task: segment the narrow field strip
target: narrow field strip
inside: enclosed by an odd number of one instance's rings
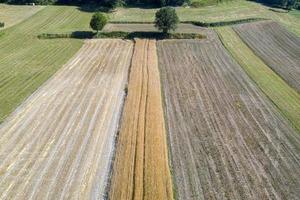
[[[291,122],[298,130],[300,134],[300,93],[296,93],[298,92],[292,88],[273,71],[258,57],[254,53],[239,37],[229,26],[225,28],[218,28],[217,30],[222,42],[234,58],[247,73],[270,99],[282,112]]]
[[[294,88],[300,93],[300,37],[297,36],[289,32],[275,22],[266,21],[268,22],[259,22],[239,25],[234,27],[234,29],[247,45],[249,45],[253,49],[254,53],[258,55],[262,60],[278,74],[289,84]]]
[[[0,126],[0,199],[103,199],[105,194],[114,146],[114,142],[118,127],[118,124],[125,95],[124,91],[131,59],[133,46],[131,42],[118,40],[91,40],[86,42],[77,54],[53,77],[42,87],[31,96]]]
[[[138,23],[134,24],[130,23],[125,24],[119,23],[110,23],[106,25],[103,30],[107,32],[115,31],[134,32],[159,32],[157,28],[153,25],[155,24],[144,24]],[[175,32],[182,33],[206,33],[207,31],[207,29],[202,27],[191,24],[187,24],[179,23]]]
[[[112,200],[129,200],[133,199],[164,200],[173,199],[172,185],[168,160],[168,155],[165,126],[160,85],[160,79],[157,62],[156,48],[156,44],[155,40],[136,40],[135,49],[132,62],[130,77],[128,88],[128,94],[121,123],[121,128],[118,138],[115,161],[114,160],[113,172],[109,197]]]
[[[183,40],[178,41],[172,40],[158,42],[158,55],[165,101],[165,109],[171,152],[171,157],[177,191],[177,196],[179,200],[224,199],[298,199],[300,192],[300,136],[273,104],[261,91],[242,69],[230,56],[218,39],[209,41]]]

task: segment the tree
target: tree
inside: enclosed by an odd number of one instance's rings
[[[296,4],[296,1],[294,0],[288,0],[287,3],[286,7],[288,10],[292,10],[292,8],[294,8]]]
[[[168,7],[164,7],[157,11],[155,17],[155,27],[159,28],[158,29],[158,30],[162,30],[165,34],[172,30],[176,31],[175,30],[179,21],[179,19],[174,8]]]
[[[99,12],[95,13],[92,17],[92,18],[90,22],[90,26],[92,29],[97,31],[98,34],[99,30],[102,30],[105,25],[106,25],[108,20],[106,16],[103,14]]]

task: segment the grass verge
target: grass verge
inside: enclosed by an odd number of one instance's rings
[[[273,71],[261,60],[254,53],[239,37],[230,27],[216,28],[222,42],[234,58],[252,79],[277,107],[288,120],[293,124],[296,129],[300,132],[300,94],[298,93],[292,88]]]

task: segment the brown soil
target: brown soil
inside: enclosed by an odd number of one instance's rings
[[[241,68],[229,55],[217,39],[209,41],[183,40],[178,41],[172,40],[158,42],[158,54],[165,99],[165,111],[167,119],[167,126],[171,150],[172,167],[173,167],[178,199],[186,200],[195,199],[299,199],[300,189],[300,135],[293,129],[288,121],[280,115],[279,111],[274,106],[262,93]]]
[[[234,29],[240,36],[269,67],[282,77],[282,78],[299,92],[300,92],[300,38],[289,32],[281,26],[275,22],[265,21],[267,22],[261,22],[251,23],[240,25],[234,28]]]

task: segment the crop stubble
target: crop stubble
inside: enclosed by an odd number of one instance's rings
[[[171,152],[171,157],[178,199],[275,199],[298,199],[300,192],[300,136],[280,114],[274,106],[253,83],[242,69],[228,54],[220,42],[216,39],[199,41],[193,40],[179,41],[171,40],[158,42],[158,55],[165,99],[165,111],[167,119]]]
[[[127,79],[133,46],[131,42],[116,40],[92,40],[87,42],[76,55],[57,74],[38,90],[11,115],[0,127],[0,199],[91,199],[102,199],[105,192],[115,137],[125,94],[124,90]]]
[[[300,93],[300,38],[284,29],[284,28],[275,22],[266,21],[264,22],[260,22],[244,24],[234,27],[234,29],[239,35],[254,51],[262,60],[278,74],[288,83],[293,87]]]
[[[110,194],[110,199],[122,200],[131,199],[167,200],[173,198],[172,186],[170,172],[168,162],[168,157],[165,127],[161,95],[159,70],[158,70],[156,50],[156,44],[155,40],[136,40],[135,50],[133,57],[128,88],[128,94],[121,123],[121,127],[118,139],[115,162],[114,163]]]

